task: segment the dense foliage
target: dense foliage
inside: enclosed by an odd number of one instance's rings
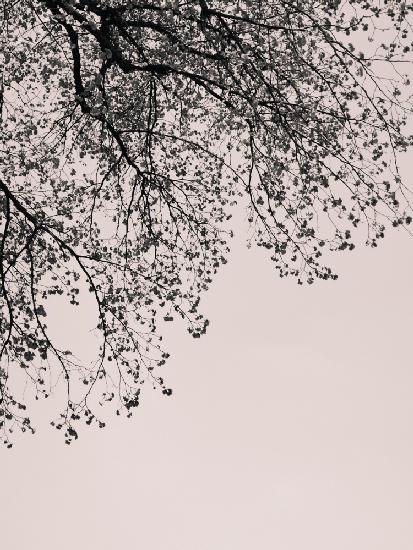
[[[96,402],[114,401],[118,413],[130,414],[138,404],[141,382],[147,379],[170,395],[157,370],[169,356],[160,346],[157,320],[183,316],[193,337],[200,337],[208,323],[198,311],[200,292],[207,289],[219,266],[227,261],[231,210],[239,196],[247,198],[251,240],[267,250],[281,276],[295,276],[300,283],[337,277],[322,261],[323,250],[351,250],[355,247],[353,236],[359,226],[367,233],[367,243],[374,247],[388,225],[408,225],[411,221],[408,197],[399,175],[396,156],[412,143],[404,128],[412,107],[406,69],[412,47],[412,5],[396,0],[269,0],[173,0],[124,1],[110,0],[0,0],[1,10],[0,237],[0,423],[4,442],[10,446],[10,429],[33,431],[24,403],[14,397],[13,377],[22,372],[37,397],[49,395],[57,382],[65,385],[67,399],[56,426],[64,431],[67,443],[77,436],[75,421],[96,422]],[[58,294],[75,306],[84,284],[96,300],[99,343],[95,362],[85,365],[53,342],[47,329],[48,296]]]

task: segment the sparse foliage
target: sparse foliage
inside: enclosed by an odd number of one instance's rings
[[[284,0],[276,1],[172,0],[124,1],[108,0],[1,0],[0,179],[0,424],[5,445],[10,445],[10,429],[33,430],[24,405],[12,393],[12,378],[21,371],[37,397],[48,396],[58,381],[66,386],[66,404],[55,426],[64,431],[68,443],[77,436],[76,422],[82,418],[89,424],[97,422],[96,402],[114,401],[118,413],[130,415],[139,402],[141,383],[148,378],[166,394],[172,393],[157,372],[169,355],[163,350],[156,322],[182,316],[194,338],[205,332],[208,323],[198,310],[200,293],[207,289],[219,267],[228,260],[231,210],[239,197],[247,198],[251,240],[267,250],[281,276],[294,275],[300,283],[337,277],[322,261],[323,250],[353,250],[356,228],[366,231],[368,244],[375,247],[387,226],[406,226],[412,221],[407,190],[402,184],[396,158],[413,142],[404,129],[412,108],[406,71],[413,46],[412,5],[398,0]],[[95,363],[85,365],[52,341],[47,327],[48,297],[58,294],[78,307],[80,289],[86,285],[96,302],[99,346]]]

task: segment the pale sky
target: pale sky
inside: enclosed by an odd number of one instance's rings
[[[46,424],[59,404],[38,405],[37,419],[43,420],[36,435],[17,439],[15,449],[0,451],[2,477],[0,511],[2,550],[117,550],[122,549],[167,550],[411,550],[413,543],[413,376],[411,338],[413,315],[413,240],[394,229],[376,250],[362,248],[336,257],[340,280],[301,288],[292,280],[278,280],[264,251],[245,248],[242,239],[235,242],[230,260],[203,301],[212,324],[207,335],[195,341],[179,326],[170,329],[166,343],[172,356],[163,374],[175,391],[170,399],[149,388],[133,420],[114,418],[105,430],[82,429],[80,440],[68,448],[60,434]],[[56,330],[70,330],[86,349],[90,341],[73,318],[62,319]]]
[[[47,424],[60,409],[57,401],[38,403],[31,412],[38,430],[35,436],[17,437],[13,450],[0,449],[0,550],[413,550],[413,239],[399,230],[391,229],[377,250],[359,247],[353,252],[333,255],[340,279],[301,287],[293,280],[279,279],[266,251],[253,248],[247,251],[241,222],[238,218],[231,256],[201,303],[211,323],[207,334],[196,341],[179,325],[169,325],[164,347],[172,354],[161,375],[175,391],[169,399],[147,386],[140,407],[131,420],[114,417],[104,430],[82,428],[79,440],[67,447],[61,434]],[[50,329],[57,335],[70,333],[79,354],[89,355],[94,341],[88,330],[93,324],[93,312],[89,315],[59,314]],[[404,160],[404,173],[408,186],[413,165],[413,152]]]

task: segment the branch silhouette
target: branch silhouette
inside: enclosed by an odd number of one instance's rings
[[[170,396],[171,392],[158,372],[169,356],[162,348],[161,323],[180,316],[195,339],[207,331],[208,322],[199,310],[200,298],[228,257],[232,210],[238,200],[246,202],[251,242],[267,250],[281,277],[292,276],[301,284],[338,277],[323,260],[324,251],[353,250],[359,234],[364,232],[366,244],[375,247],[388,226],[408,229],[411,222],[410,192],[401,180],[397,159],[413,144],[406,125],[412,110],[409,76],[401,72],[411,61],[413,7],[395,0],[386,2],[353,0],[349,5],[337,1],[291,0],[280,2],[180,0],[151,2],[103,0],[1,0],[0,173],[0,426],[3,442],[10,447],[13,430],[33,431],[25,400],[17,399],[14,380],[26,379],[36,398],[49,396],[60,383],[65,386],[65,402],[58,418],[51,423],[64,432],[66,444],[78,437],[76,422],[105,426],[97,413],[101,404],[112,402],[117,413],[130,416],[139,403],[141,386],[145,381]],[[86,365],[53,341],[46,323],[52,294],[76,307],[81,305],[82,289],[88,289],[96,304],[97,359]]]

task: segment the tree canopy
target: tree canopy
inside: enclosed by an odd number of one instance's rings
[[[207,289],[220,266],[227,261],[231,234],[231,213],[237,200],[246,200],[251,241],[266,249],[280,276],[294,276],[300,284],[338,276],[323,262],[323,250],[353,250],[358,229],[364,233],[367,245],[376,246],[387,226],[408,226],[412,220],[408,189],[402,184],[397,157],[413,143],[406,126],[412,107],[407,69],[413,46],[412,17],[413,5],[399,0],[237,0],[19,0],[1,0],[0,247],[0,425],[4,443],[11,447],[10,432],[17,428],[34,432],[23,399],[16,397],[13,379],[22,373],[37,398],[49,396],[58,382],[64,385],[66,398],[56,426],[64,432],[67,444],[77,437],[76,422],[99,423],[98,404],[113,401],[117,413],[130,415],[139,402],[142,381],[148,380],[168,396],[171,392],[158,372],[168,357],[160,342],[159,321],[181,316],[195,339],[204,333],[209,322],[199,312],[200,294]],[[68,349],[60,349],[49,335],[47,324],[48,298],[56,294],[78,306],[80,289],[86,285],[96,303],[98,348],[95,362],[82,365]]]

